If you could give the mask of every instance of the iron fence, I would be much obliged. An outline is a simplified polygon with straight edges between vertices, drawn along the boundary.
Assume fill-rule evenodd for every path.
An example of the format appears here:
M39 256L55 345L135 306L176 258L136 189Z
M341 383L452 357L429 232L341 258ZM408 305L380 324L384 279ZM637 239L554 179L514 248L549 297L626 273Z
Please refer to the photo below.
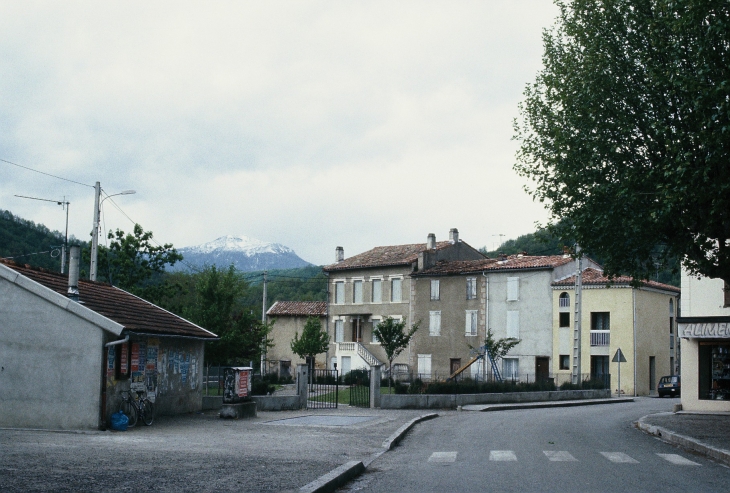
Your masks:
M309 393L307 403L307 409L324 409L337 408L339 396L339 372L335 370L314 369L310 372Z

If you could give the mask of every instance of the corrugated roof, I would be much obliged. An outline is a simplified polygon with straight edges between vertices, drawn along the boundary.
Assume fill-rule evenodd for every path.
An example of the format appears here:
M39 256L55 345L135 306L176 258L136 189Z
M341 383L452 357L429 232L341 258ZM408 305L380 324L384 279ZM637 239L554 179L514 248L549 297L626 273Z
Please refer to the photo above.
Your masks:
M218 337L211 332L128 292L108 284L79 279L79 302L85 307L124 326L125 330L143 333L214 339ZM18 265L12 262L0 260L6 266L37 283L65 296L68 289L68 280L66 276L41 269Z
M633 278L629 276L619 276L612 278L606 277L603 272L592 268L588 268L583 271L582 281L582 285L606 285L611 284L615 286L628 286L633 282ZM645 280L640 283L643 286L679 293L681 292L680 288L666 284L648 280ZM568 278L553 282L553 286L559 287L560 286L571 287L575 285L575 275Z
M419 253L426 250L427 246L426 243L376 247L363 253L348 258L340 262L328 265L322 268L326 272L359 268L364 268L407 265L417 261ZM453 244L449 241L436 242L436 250L445 248Z
M267 312L267 315L280 316L325 316L327 312L327 303L322 301L307 301L303 302L293 301L276 301Z

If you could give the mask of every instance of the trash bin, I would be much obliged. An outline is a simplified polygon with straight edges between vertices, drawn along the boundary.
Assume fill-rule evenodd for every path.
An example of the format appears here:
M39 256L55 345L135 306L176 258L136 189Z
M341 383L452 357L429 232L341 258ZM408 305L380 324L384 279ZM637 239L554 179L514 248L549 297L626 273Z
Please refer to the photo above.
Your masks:
M251 379L253 372L253 367L228 367L223 370L224 374L224 388L223 403L235 403L247 400L251 394Z

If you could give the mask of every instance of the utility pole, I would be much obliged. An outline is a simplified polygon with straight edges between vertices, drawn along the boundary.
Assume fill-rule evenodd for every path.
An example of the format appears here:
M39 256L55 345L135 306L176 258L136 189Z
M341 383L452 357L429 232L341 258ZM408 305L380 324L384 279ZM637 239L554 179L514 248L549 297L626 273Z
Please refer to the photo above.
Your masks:
M61 264L60 273L64 275L64 271L66 260L66 254L68 247L68 224L69 208L70 202L66 201L66 197L61 201L40 198L18 195L14 195L17 197L50 202L54 202L63 207L66 211L66 219L65 238L63 246L62 244L61 257Z
M581 383L581 341L582 299L582 256L580 246L576 244L576 262L575 291L574 337L573 358L572 379L572 383L577 385Z
M98 238L99 232L100 200L101 189L100 182L97 181L94 188L95 190L94 211L92 237L90 271L90 280L95 282L97 278L98 256Z
M265 326L267 319L266 315L267 299L267 271L263 271L263 298L262 313L262 317L261 321ZM261 373L263 377L266 367L266 348L265 341L262 342L261 363Z

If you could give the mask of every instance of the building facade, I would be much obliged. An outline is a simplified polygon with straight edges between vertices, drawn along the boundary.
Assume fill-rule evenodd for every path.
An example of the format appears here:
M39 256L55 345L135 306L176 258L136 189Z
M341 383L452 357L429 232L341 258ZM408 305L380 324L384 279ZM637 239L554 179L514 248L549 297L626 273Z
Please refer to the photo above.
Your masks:
M301 336L308 319L313 317L320 321L322 327L327 328L327 303L318 301L301 302L289 301L276 301L267 312L267 317L273 324L270 336L274 343L273 347L268 349L266 357L268 364L267 373L278 373L280 378L293 378L297 364L304 364L307 362L292 352L291 345L296 333ZM325 368L327 361L326 353L315 356L315 368Z
M628 277L606 278L600 270L591 268L584 271L582 280L580 373L583 379L605 379L610 375L611 388L613 392L629 395L655 395L658 380L661 376L674 374L678 364L679 346L676 336L676 314L680 290L673 286L651 281L643 281L639 287L632 286L632 279ZM576 310L575 303L575 275L553 283L552 299L553 307L553 361L557 362L555 373L556 383L571 380L574 362L573 353ZM619 388L619 362L613 362L619 348L626 361L621 363Z
M678 332L682 342L681 374L682 378L681 397L683 410L691 411L711 411L730 412L730 291L727 284L722 280L692 275L683 270L681 279L682 293Z

